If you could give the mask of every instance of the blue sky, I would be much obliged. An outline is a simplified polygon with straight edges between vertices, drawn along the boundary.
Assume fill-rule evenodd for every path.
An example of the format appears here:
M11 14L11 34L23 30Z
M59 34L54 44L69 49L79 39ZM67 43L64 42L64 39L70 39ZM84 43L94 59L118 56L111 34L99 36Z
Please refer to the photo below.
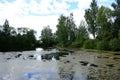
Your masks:
M74 15L74 20L77 26L81 22L79 21L84 20L84 10L88 8L89 8L90 4L92 0L0 0L0 24L2 25L4 23L5 19L8 19L11 26L16 27L28 27L34 29L39 33L43 28L45 26L50 25L51 29L53 29L53 32L55 32L56 28L56 24L58 23L58 19L61 14L68 15L72 12ZM115 0L97 0L99 6L103 5L109 7L110 7L111 3L115 2L113 1Z

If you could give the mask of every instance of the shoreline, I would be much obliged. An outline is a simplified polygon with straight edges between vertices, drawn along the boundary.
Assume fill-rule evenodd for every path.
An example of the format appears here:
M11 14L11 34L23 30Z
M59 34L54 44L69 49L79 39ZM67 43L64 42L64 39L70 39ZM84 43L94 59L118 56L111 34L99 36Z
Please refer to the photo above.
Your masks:
M120 51L108 51L102 50L90 49L78 48L65 47L56 47L61 50L76 51L83 51L90 52L103 53L110 53L111 54L120 53Z

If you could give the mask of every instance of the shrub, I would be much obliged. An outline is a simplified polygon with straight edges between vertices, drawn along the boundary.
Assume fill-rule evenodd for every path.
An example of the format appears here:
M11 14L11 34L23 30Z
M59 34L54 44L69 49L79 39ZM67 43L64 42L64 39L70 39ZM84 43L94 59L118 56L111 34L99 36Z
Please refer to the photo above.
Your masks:
M109 43L110 47L111 50L114 51L119 51L120 49L120 43L118 39L114 38L115 39L111 39Z
M81 47L83 46L78 42L76 41L74 42L73 42L71 46L76 48Z
M79 47L83 47L83 42L84 44L85 39L79 39L81 40L77 40L73 42L71 46L74 47L78 48Z
M97 49L100 50L109 50L109 42L107 41L102 40L102 41L97 42Z
M85 41L83 47L83 48L90 49L94 49L96 47L95 44L95 40L89 39Z

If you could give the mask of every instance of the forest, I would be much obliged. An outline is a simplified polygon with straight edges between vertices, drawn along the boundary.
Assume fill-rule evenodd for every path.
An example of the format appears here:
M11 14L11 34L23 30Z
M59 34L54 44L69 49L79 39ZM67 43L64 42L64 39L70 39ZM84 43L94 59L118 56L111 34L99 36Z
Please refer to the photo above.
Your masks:
M8 20L5 20L5 22L2 27L4 28L1 30L0 31L0 51L15 51L32 50L36 48L37 47L47 48L50 47L57 47L55 46L64 47L78 48L91 49L101 50L114 51L120 51L120 0L116 0L116 2L111 4L111 8L103 6L100 7L99 8L96 0L92 0L92 1L89 8L85 10L85 15L84 13L85 22L84 20L80 21L80 25L78 26L76 26L73 13L69 13L71 14L68 16L60 15L59 19L58 17L58 22L56 26L57 29L55 33L53 33L51 28L48 26L44 27L41 32L40 39L38 40L37 41L35 35L36 33L37 32L32 29L27 28L23 27L15 29L14 27L9 26L9 24ZM90 37L90 33L93 37L93 38Z

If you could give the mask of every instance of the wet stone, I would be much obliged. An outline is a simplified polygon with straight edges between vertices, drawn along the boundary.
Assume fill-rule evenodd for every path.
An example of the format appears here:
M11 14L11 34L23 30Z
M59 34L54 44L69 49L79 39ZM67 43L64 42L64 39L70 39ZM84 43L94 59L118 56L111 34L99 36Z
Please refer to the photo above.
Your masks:
M113 55L120 55L120 53L116 53Z
M101 58L108 59L110 57L106 56L97 56L97 58Z
M75 57L72 58L75 59Z
M97 67L99 66L95 64L90 64L90 66Z
M120 59L120 58L116 57L115 57L112 59L116 60Z
M65 63L70 63L70 61L68 60L63 63L67 64Z
M15 56L15 58L19 58L22 54L19 54Z
M80 61L81 65L86 66L88 65L88 62L86 61Z
M7 58L5 59L10 60L12 58Z
M112 64L107 64L106 66L110 67L114 67L114 65Z
M33 55L29 55L29 57L33 58L35 56Z

